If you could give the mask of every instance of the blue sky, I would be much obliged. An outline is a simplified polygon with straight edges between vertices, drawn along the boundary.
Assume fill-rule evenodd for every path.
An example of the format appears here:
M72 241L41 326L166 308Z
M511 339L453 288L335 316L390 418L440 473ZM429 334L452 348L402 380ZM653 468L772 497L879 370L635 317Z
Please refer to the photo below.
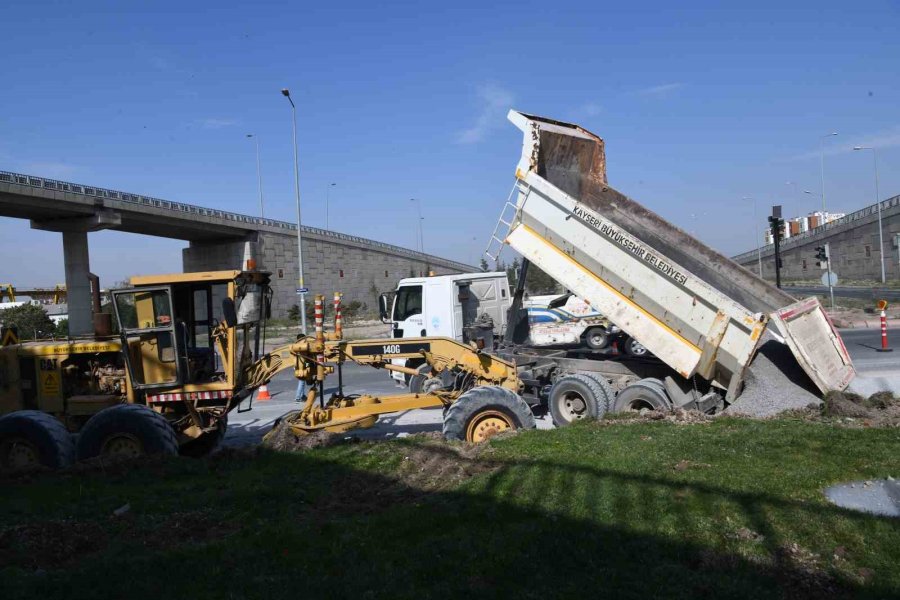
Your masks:
M900 2L756 2L729 9L728 3L604 2L331 2L58 2L13 0L4 7L4 33L0 40L3 92L0 96L0 168L254 214L258 208L254 148L246 133L259 135L267 216L294 221L290 109L278 90L289 87L297 104L304 223L323 227L325 190L331 182L331 227L341 231L415 248L415 208L408 198L422 199L426 251L471 263L480 255L510 189L521 143L520 134L504 117L510 107L580 124L606 139L610 184L729 255L754 246L751 196L759 199L760 214L778 202L790 213L812 210L820 201L819 138L837 130L826 146L826 186L829 209L851 211L874 201L871 156L848 150L857 143L878 147L882 197L900 194ZM63 280L60 235L30 230L26 221L0 219L0 281L47 286ZM91 265L108 283L141 272L179 271L184 242L104 231L91 236Z

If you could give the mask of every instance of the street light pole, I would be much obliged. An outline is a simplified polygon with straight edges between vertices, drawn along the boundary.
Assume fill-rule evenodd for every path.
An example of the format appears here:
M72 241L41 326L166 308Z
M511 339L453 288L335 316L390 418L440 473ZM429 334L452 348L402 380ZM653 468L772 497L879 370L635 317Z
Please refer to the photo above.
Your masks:
M264 219L264 208L262 184L260 164L260 157L259 138L254 134L247 134L246 137L254 139L256 148L256 161L258 181L258 191L259 199L260 217Z
M886 283L886 275L884 253L883 233L882 222L882 209L879 192L878 170L877 163L877 150L873 147L856 146L853 150L871 150L873 157L874 174L875 180L875 197L877 206L879 241L879 251L881 266L881 277L882 283Z
M822 208L823 216L822 214L823 226L826 219L825 212L826 214L826 203L825 180L824 157L824 142L827 138L838 135L837 131L820 137L821 161L821 172L822 194Z
M292 124L294 155L295 190L297 219L297 236L298 258L298 280L299 288L304 288L303 260L302 259L302 238L301 231L302 227L301 212L299 178L299 164L296 131L296 108L290 96L290 91L285 88L280 91L290 102L292 110ZM301 332L304 336L307 333L305 293L300 293L300 310Z
M325 205L326 219L326 230L330 229L329 228L329 208L330 192L330 188L336 186L336 183L330 183L326 188L326 201Z
M743 200L753 200L754 216L754 229L757 247L758 269L758 273L760 278L762 279L761 251L760 240L758 233L757 211L756 200L755 198L743 197Z

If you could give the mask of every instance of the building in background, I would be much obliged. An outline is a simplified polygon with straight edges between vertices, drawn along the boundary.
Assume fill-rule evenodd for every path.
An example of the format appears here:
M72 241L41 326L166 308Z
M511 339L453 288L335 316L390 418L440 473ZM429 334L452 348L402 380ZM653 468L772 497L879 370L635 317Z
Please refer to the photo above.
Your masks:
M797 217L785 220L785 230L781 239L788 239L795 236L844 217L847 213L835 213L816 211L802 217ZM764 232L763 239L764 245L769 245L774 243L774 238L771 228L767 228Z

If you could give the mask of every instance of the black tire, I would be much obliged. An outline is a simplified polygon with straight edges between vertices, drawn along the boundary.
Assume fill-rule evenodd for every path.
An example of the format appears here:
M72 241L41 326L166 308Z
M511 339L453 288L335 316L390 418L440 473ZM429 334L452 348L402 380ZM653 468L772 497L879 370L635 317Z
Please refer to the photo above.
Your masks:
M646 348L636 340L629 336L624 336L621 342L621 349L626 355L636 357L644 357L651 353Z
M173 456L178 454L178 442L174 431L168 422L162 415L143 405L133 404L121 404L104 409L93 416L82 429L77 444L78 459L83 460L99 456L119 455L125 457L134 457L142 455L166 455ZM118 442L129 442L133 446L133 450L119 454Z
M430 378L431 367L428 363L421 365L417 368L418 374L410 377L408 383L410 393L422 393L422 387L426 379Z
M590 374L581 373L564 376L558 379L551 389L548 398L548 407L555 427L561 427L569 424L576 420L589 419L600 419L607 412L613 394L607 382Z
M58 419L44 412L32 410L23 410L11 413L0 418L0 471L6 472L10 471L29 470L39 466L54 469L69 467L75 460L75 446L72 436Z
M614 403L614 412L637 411L644 409L668 412L674 407L665 390L658 385L659 380L640 380L629 385L618 394Z
M607 347L610 341L610 335L604 326L595 326L587 329L583 335L584 342L587 347L596 350L600 350Z
M479 424L485 423L490 419L505 421L507 429L532 429L536 427L535 419L528 405L518 394L499 386L483 386L470 389L461 395L444 413L443 434L447 440L474 441L489 437L492 433L484 434L484 430L478 430Z
M219 445L224 438L227 430L228 420L227 415L217 420L215 430L203 433L197 438L182 445L179 449L180 455L196 458L200 458L209 454Z

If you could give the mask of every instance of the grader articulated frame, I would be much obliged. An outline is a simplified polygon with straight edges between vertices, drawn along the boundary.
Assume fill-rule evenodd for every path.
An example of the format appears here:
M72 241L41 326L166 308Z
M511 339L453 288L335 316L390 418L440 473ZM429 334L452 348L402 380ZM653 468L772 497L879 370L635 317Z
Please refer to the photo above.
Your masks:
M315 317L316 335L303 337L286 348L277 350L272 354L287 351L296 358L295 376L306 383L308 390L303 408L287 415L280 422L298 436L321 430L340 432L374 426L378 415L419 408L445 407L445 435L448 416L459 420L452 429L451 436L477 442L501 430L535 426L528 405L518 396L519 386L515 365L452 339L437 337L371 339L358 341L343 341L341 321L340 294L335 294L335 331L327 334L323 330L323 296L315 297ZM422 393L408 393L384 396L343 394L342 366L346 361L425 377ZM393 364L395 358L422 358L430 368L413 369ZM338 390L327 399L324 392L325 377L336 372L338 376ZM465 411L446 410L468 393L478 397L476 402L468 403Z

